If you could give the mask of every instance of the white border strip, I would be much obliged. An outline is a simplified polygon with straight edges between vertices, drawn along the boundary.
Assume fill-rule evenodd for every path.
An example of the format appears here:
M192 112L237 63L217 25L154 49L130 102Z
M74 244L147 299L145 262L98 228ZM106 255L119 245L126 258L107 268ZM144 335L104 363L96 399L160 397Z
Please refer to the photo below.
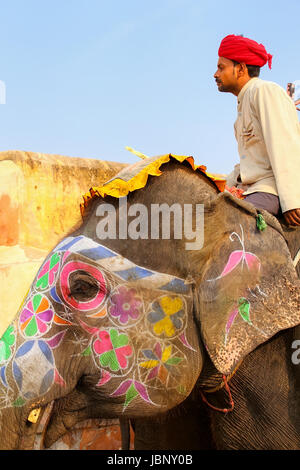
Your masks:
M296 267L300 259L300 247L293 261L294 268L295 267Z

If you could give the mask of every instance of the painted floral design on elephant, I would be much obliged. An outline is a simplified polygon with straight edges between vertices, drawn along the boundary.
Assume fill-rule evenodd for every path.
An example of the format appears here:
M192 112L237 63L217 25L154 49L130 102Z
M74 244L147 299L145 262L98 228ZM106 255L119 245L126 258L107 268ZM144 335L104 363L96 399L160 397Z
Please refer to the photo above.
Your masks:
M62 342L67 330L63 330L50 338L44 339L38 339L26 341L19 346L13 359L12 366L12 372L20 394L13 404L15 406L22 406L26 400L38 397L43 395L56 383L61 386L65 386L65 382L57 370L55 363L55 359L52 350L58 347ZM37 363L40 365L36 374L24 374L22 370L30 369L34 370Z
M39 294L35 294L30 298L21 312L19 319L19 324L21 333L26 337L39 336L44 335L51 327L52 322L54 315L54 311L50 302L48 298L44 295Z
M242 270L246 266L249 271L260 271L261 267L261 261L254 253L246 251L245 247L243 227L240 225L241 232L241 236L236 232L232 232L229 238L232 243L236 237L241 245L242 249L232 251L224 268L221 274L215 278L206 280L210 282L218 280L231 273L232 273L237 266L241 266Z
M31 295L28 296L28 299L21 311L19 318L19 331L24 338L41 337L50 331L53 323L60 325L70 325L71 322L59 316L55 311L48 297L48 293L44 292L43 294L31 292Z
M110 315L113 319L117 318L119 322L123 325L136 322L140 318L143 311L143 303L141 297L137 295L137 290L131 287L129 288L124 285L120 285L110 297L110 305L108 309Z
M160 381L164 385L169 385L169 376L176 377L180 373L176 366L178 366L185 359L179 356L177 350L175 354L171 351L175 349L173 345L169 344L162 344L157 342L152 349L142 349L141 352L146 360L139 363L139 367L143 369L147 372L146 378L146 382L156 379Z
M127 335L119 332L115 329L111 329L108 331L104 330L98 332L98 336L93 343L93 349L96 355L99 356L99 362L102 368L109 368L112 372L116 372L120 370L128 369L128 359L133 353L132 347L129 343L129 339Z
M237 238L241 245L242 249L232 251L229 256L226 264L220 275L215 278L206 280L211 283L211 282L219 280L226 276L235 274L235 269L240 265L242 272L245 266L248 271L258 275L261 269L261 262L258 256L251 252L245 250L244 231L242 226L240 224L241 236L236 232L232 232L229 237L230 241L232 242ZM254 325L250 317L251 303L249 299L244 296L240 296L231 308L228 319L225 326L224 339L224 345L227 346L229 337L230 330L237 318L241 318L246 323L257 330L258 332L267 337L266 333ZM254 287L258 291L259 295L266 296L266 295L260 288L258 284ZM254 297L258 297L251 290L250 285L246 288Z
M93 356L95 364L98 368L106 370L109 374L109 378L126 374L128 374L134 362L135 357L134 350L129 338L128 333L116 328L105 328L91 327L81 320L80 321L80 326L92 336L87 347L81 353L82 356Z
M224 344L226 346L228 341L230 330L234 322L237 318L241 318L245 323L254 328L261 334L266 337L268 337L267 333L260 328L253 324L250 314L251 310L251 304L248 299L244 297L240 297L231 311L225 327Z
M12 323L6 330L2 336L0 340L0 378L3 386L7 388L8 386L6 375L6 369L8 364L11 360L13 356L15 348L16 342L16 336L15 329Z
M16 340L16 336L14 328L14 326L12 323L6 330L2 336L0 340L0 365L7 363L10 359L12 355Z
M185 325L186 315L186 308L185 299L181 296L164 295L154 300L150 306L150 311L147 317L148 322L152 325L152 328L155 335L166 338L170 338L179 334L183 329Z
M61 253L57 252L54 252L43 265L39 271L36 278L35 288L38 290L43 290L48 289L53 286L54 283L58 274L60 265Z
M123 413L128 406L135 398L140 397L144 401L152 405L156 405L150 398L148 393L147 388L142 382L137 381L133 378L134 379L127 379L122 382L114 392L109 395L115 397L125 395L125 399L123 409Z

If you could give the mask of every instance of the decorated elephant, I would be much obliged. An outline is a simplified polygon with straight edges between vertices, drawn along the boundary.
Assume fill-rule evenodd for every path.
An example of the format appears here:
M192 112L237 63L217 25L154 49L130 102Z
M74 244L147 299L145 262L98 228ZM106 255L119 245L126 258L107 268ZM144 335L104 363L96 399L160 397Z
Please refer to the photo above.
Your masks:
M136 449L210 448L223 449L300 449L299 392L298 366L292 358L296 327L300 323L299 282L293 262L297 257L299 232L284 227L272 216L222 190L222 182L207 174L204 167L196 167L191 158L166 155L139 162L99 188L94 188L84 197L82 226L63 240L53 249L40 268L13 323L8 327L0 341L0 377L1 449L32 449L37 428L43 426L42 447L48 447L80 421L92 418L113 418L130 419L135 432ZM169 232L165 232L160 218L159 227L152 227L152 209L162 205L171 209ZM180 237L179 218L173 223L178 206L194 228L184 221ZM187 426L193 436L180 436L181 426ZM263 218L267 226L263 231L258 223ZM199 212L183 211L197 206ZM41 414L34 420L28 419L33 414Z

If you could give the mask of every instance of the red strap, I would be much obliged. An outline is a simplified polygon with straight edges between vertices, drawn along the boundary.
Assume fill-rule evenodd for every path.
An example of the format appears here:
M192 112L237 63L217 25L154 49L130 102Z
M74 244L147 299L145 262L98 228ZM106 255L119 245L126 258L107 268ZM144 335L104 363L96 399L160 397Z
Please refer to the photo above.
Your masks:
M229 386L227 382L227 379L225 375L223 375L223 377L224 385L229 397L230 407L231 408L219 408L212 405L208 402L202 390L200 390L201 396L203 401L211 408L216 411L222 412L225 413L233 411L234 407L234 404Z

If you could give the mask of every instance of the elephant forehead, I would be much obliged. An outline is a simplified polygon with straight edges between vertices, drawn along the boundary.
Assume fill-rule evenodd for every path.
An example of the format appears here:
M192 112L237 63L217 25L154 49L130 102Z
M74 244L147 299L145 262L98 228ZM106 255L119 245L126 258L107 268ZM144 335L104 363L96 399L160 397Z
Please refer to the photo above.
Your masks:
M22 344L16 353L13 363L13 374L19 389L25 398L26 397L39 395L43 382L47 376L52 378L54 369L54 358L51 350L45 341L39 340L29 341Z
M157 288L161 288L165 287L170 290L180 293L186 294L190 291L190 286L185 284L184 280L164 273L153 271L144 267L137 265L128 259L106 247L85 236L79 236L77 237L68 237L55 247L54 251L64 251L63 262L68 260L68 254L76 254L83 258L89 259L90 262L112 275L121 282L134 282L141 286Z

